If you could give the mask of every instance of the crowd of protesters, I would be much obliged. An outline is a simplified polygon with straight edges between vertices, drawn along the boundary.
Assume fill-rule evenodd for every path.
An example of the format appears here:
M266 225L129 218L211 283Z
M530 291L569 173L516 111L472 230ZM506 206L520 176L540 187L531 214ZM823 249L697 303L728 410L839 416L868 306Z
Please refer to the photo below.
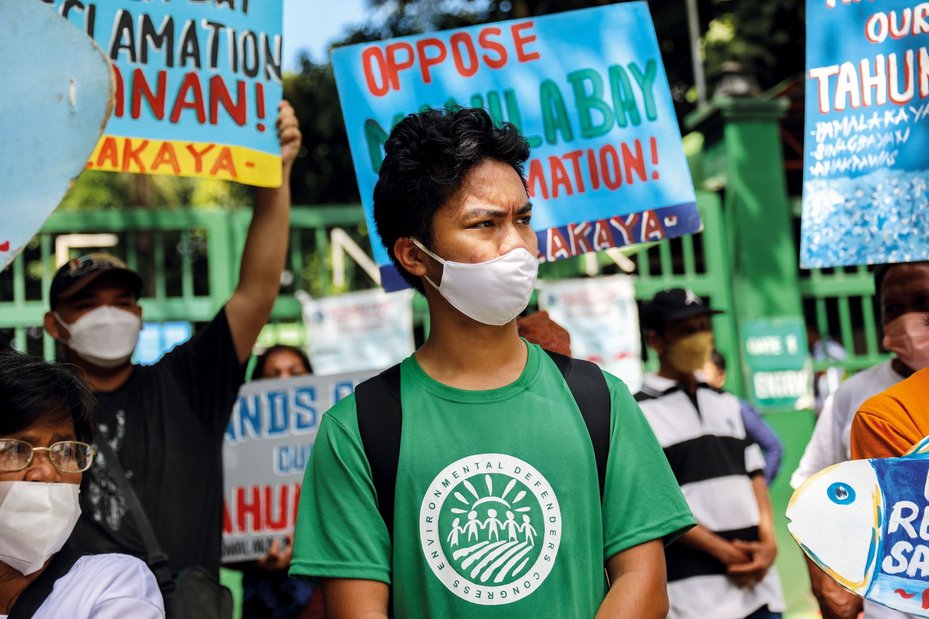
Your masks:
M374 222L395 268L428 302L430 331L424 343L402 363L363 383L323 417L302 488L295 535L273 545L266 557L243 566L246 617L507 616L764 619L781 617L785 600L774 564L777 551L768 485L778 473L783 446L751 405L724 391L725 361L714 349L711 318L718 310L688 289L660 291L641 306L642 333L659 364L634 395L620 379L570 355L569 335L543 312L522 317L536 284L538 247L524 175L530 148L512 125L496 125L478 108L410 114L390 133L374 196ZM223 435L250 356L278 292L288 236L290 171L301 140L296 118L286 101L278 114L284 185L258 192L235 291L210 323L151 367L130 363L142 324L142 279L115 256L92 253L62 265L52 280L44 328L58 343L62 366L11 352L0 353L0 617L229 617L232 601L217 581L220 569ZM795 487L821 468L850 458L899 456L929 432L929 262L884 266L874 273L889 361L851 376L824 398L814 433L791 482ZM901 616L855 597L810 563L811 586L826 618ZM279 345L259 358L253 378L284 378L313 372L303 351Z

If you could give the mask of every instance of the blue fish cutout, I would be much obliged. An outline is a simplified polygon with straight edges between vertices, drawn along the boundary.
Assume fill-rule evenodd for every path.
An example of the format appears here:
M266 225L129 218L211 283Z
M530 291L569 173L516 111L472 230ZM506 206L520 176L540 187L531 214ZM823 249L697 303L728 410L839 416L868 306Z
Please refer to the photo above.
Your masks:
M788 530L811 560L842 586L867 599L899 611L922 617L929 617L929 436L902 457L844 462L830 467L810 477L793 495L787 508Z

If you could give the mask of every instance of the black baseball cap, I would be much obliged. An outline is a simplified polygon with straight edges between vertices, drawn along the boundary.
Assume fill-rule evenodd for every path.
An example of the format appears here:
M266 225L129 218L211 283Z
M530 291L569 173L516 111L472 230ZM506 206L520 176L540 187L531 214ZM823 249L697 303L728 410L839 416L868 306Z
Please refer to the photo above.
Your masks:
M143 285L142 278L119 258L109 254L99 252L89 254L70 260L59 268L52 281L49 295L51 308L54 309L60 300L68 299L90 284L103 274L110 273L117 275L139 298Z
M689 289L679 288L671 288L656 293L654 297L643 305L641 320L644 327L649 329L660 328L667 323L685 319L695 316L719 314L723 312L707 305L701 297Z

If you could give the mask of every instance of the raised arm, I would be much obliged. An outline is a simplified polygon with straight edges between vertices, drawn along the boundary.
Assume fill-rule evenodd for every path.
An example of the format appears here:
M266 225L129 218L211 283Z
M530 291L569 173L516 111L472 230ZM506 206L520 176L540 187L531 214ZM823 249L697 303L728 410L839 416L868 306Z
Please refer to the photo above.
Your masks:
M281 101L276 125L281 146L283 184L277 188L258 188L256 195L256 203L246 239L241 261L238 285L226 305L226 315L239 360L245 362L261 330L268 320L279 289L287 249L291 200L290 193L290 177L293 164L300 147L301 135L293 109L287 101Z

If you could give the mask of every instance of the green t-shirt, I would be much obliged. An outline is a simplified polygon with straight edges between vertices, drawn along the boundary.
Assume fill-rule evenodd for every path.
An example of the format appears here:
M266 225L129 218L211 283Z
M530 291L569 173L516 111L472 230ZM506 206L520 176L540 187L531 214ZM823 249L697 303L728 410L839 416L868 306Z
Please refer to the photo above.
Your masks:
M604 562L615 553L650 540L675 536L695 523L654 435L623 382L605 373L612 400L611 439L602 509L594 453L583 418L558 368L538 346L531 345L523 374L513 383L494 390L474 391L451 388L430 378L412 356L401 365L402 436L396 486L393 561L388 531L378 511L370 470L359 436L354 397L344 399L324 416L307 469L299 506L291 574L300 576L367 579L391 583L396 617L593 617L605 594Z

